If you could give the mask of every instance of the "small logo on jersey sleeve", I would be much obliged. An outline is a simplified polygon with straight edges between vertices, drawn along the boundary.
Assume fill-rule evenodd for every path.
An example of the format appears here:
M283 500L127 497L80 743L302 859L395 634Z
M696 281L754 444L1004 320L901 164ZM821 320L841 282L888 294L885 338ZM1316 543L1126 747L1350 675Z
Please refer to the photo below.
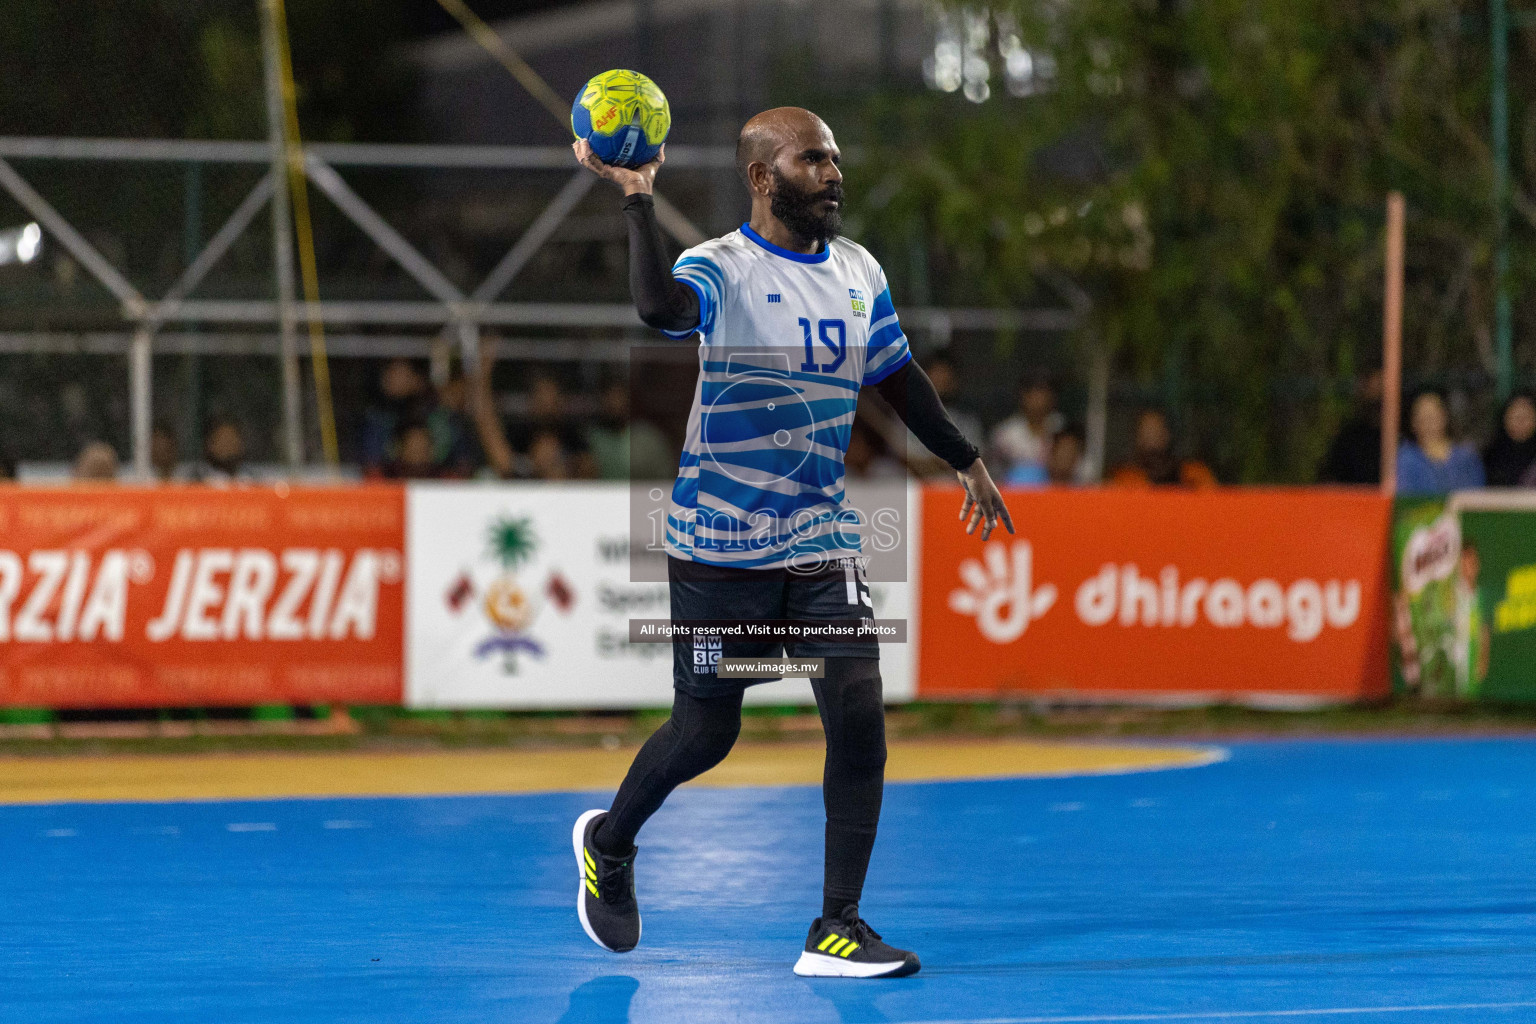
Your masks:
M867 307L865 294L859 289L850 288L849 292L852 312L855 317L867 317Z
M778 293L767 293L767 302L771 304L781 303L781 295Z

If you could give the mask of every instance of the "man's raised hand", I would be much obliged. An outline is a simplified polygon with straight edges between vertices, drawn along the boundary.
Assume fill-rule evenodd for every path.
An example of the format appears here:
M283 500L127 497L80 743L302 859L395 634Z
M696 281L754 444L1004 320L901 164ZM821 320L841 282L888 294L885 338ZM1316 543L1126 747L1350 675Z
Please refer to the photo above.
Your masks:
M654 179L665 159L665 146L663 145L654 160L637 168L628 168L605 163L593 152L587 140L578 138L572 145L577 161L597 175L618 185L628 195L640 193L649 194L653 193Z
M1014 533L1014 527L1001 495L980 458L969 467L956 473L966 493L960 513L959 520L966 522L966 534L972 534L979 523L982 527L981 540L987 540L1000 519L1010 535Z

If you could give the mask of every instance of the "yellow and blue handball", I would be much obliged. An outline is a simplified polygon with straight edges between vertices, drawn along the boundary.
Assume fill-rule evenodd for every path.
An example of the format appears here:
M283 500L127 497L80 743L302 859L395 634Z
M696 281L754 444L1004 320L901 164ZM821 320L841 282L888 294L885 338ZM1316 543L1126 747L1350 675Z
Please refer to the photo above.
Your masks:
M671 123L669 104L661 89L645 75L629 70L615 69L596 75L586 84L572 107L572 127L576 137L586 139L594 152L604 163L633 168L649 162L655 158L667 136Z

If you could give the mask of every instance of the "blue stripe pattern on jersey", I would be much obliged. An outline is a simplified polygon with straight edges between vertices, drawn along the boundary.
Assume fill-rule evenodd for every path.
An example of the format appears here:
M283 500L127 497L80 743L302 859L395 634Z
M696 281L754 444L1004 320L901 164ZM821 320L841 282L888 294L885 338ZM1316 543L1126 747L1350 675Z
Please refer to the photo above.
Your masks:
M725 277L719 266L711 260L703 257L684 257L675 264L672 272L674 277L691 287L699 297L700 321L698 329L682 332L663 332L676 339L684 339L700 332L707 337L714 329L716 315L725 291Z
M843 459L857 406L858 383L829 374L765 369L705 358L699 388L701 419L698 451L684 453L673 492L674 513L668 517L668 538L675 548L699 559L741 566L782 563L787 547L798 553L858 551L857 528L838 529L837 521L845 495ZM795 438L788 448L772 440L781 430Z
M864 386L874 386L911 360L911 355L907 340L900 327L888 287L874 301L871 313L871 322L863 381Z
M696 331L671 334L677 339L700 333L699 379L666 525L666 548L673 556L718 565L766 567L860 554L860 513L846 505L844 462L861 387L881 382L912 359L882 270L860 246L839 239L812 255L789 253L744 229L689 249L674 265L673 274L699 296L700 323Z

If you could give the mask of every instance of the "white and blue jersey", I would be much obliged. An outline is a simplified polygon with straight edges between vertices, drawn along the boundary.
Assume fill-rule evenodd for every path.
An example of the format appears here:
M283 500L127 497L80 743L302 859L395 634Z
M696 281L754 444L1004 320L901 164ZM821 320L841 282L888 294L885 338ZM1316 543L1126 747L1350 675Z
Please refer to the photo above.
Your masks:
M812 256L774 246L745 224L738 230L685 251L672 272L698 294L701 325L694 331L668 334L677 339L700 335L700 375L669 510L666 548L674 558L743 568L806 567L860 554L860 531L855 514L844 505L844 461L861 386L876 384L911 360L908 343L898 323L883 270L862 246L840 237Z

